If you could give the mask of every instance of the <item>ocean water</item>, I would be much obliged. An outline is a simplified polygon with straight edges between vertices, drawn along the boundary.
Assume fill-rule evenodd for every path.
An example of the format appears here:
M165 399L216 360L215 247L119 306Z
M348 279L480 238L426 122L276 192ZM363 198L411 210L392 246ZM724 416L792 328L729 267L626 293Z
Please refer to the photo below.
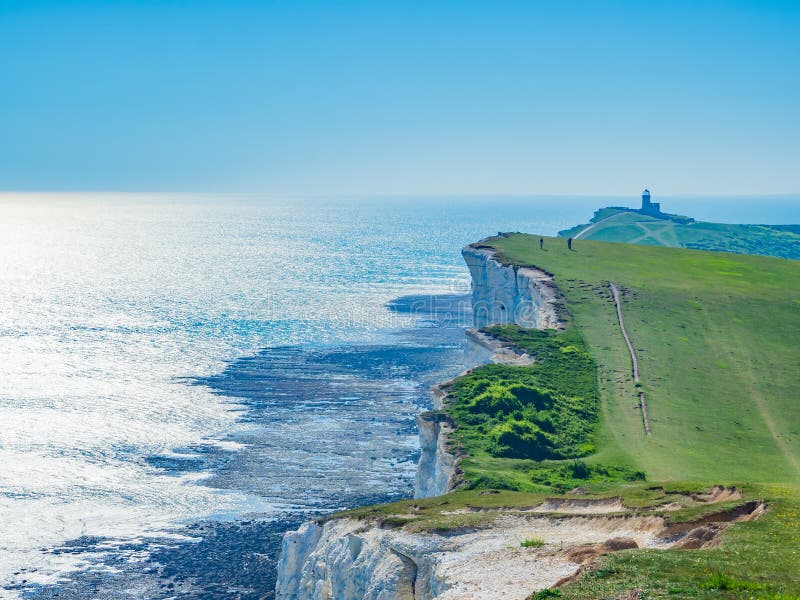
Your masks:
M469 277L458 251L466 244L502 230L550 234L588 219L606 199L523 198L329 199L140 195L54 195L4 194L0 198L0 595L11 598L264 598L270 595L279 534L306 517L326 510L409 496L418 451L414 416L430 406L428 387L483 359L465 343L463 331L469 324ZM792 220L798 204L783 202L769 221Z
M238 524L248 514L260 520L300 518L310 511L410 493L416 448L413 416L428 404L427 384L458 372L468 361L463 343L464 309L443 325L395 298L441 294L457 299L468 291L469 280L458 251L465 244L500 230L528 230L552 233L587 216L591 203L523 200L321 200L125 195L4 195L0 201L0 587L7 596L67 595L71 580L151 572L163 579L152 558L159 548L194 547L205 538L185 529L200 523ZM75 596L111 596L105 582L94 583ZM130 597L154 597L153 581L139 582ZM121 598L124 585L117 580L112 586ZM190 595L192 575L181 584Z

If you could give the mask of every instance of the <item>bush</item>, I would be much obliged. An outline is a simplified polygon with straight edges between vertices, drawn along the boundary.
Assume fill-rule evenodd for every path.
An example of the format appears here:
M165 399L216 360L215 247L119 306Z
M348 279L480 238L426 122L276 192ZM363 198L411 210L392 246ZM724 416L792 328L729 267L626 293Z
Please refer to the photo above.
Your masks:
M469 489L480 489L485 490L489 489L498 490L504 490L519 491L519 485L512 480L499 475L485 474L476 478L471 482L469 484Z
M583 461L579 461L575 460L570 467L571 474L573 478L578 479L585 480L589 478L591 474L591 469Z
M546 391L524 384L511 384L507 389L514 397L518 399L521 404L528 407L533 407L537 410L545 410L551 407L553 403L553 398L551 394Z
M554 463L544 464L529 472L532 482L550 487L558 493L563 493L588 482L608 482L637 481L646 480L643 472L624 467L599 464L589 464L583 461L574 460L568 463Z
M453 437L467 454L475 455L485 452L499 458L543 460L548 459L573 459L585 456L594 451L592 436L598 417L596 366L579 335L573 330L563 332L532 330L510 325L487 328L486 333L507 341L535 357L535 363L529 366L483 365L456 379L447 386L448 399L445 410L455 423L456 427Z
M559 598L562 596L560 591L557 589L551 589L547 588L539 591L534 594L530 596L530 600L544 600L548 598Z
M489 386L484 392L475 397L470 407L470 412L477 413L482 413L489 416L507 415L521 409L523 405L515 395L505 386L495 384Z
M530 458L536 460L542 460L552 456L552 443L547 434L535 424L527 421L512 421L504 422L498 425L491 431L490 436L494 441L491 451L492 455L510 458Z

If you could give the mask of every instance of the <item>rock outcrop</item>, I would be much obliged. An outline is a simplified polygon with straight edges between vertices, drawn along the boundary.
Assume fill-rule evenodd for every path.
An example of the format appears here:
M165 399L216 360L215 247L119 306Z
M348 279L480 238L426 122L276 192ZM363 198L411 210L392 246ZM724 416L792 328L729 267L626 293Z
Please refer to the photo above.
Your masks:
M498 514L489 528L461 529L444 535L431 532L410 532L351 519L333 519L321 524L309 523L285 536L279 568L276 600L461 600L465 598L523 600L536 591L552 585L576 572L581 562L569 553L574 548L589 548L593 556L623 548L609 548L607 540L626 538L626 547L666 547L667 542L659 537L664 521L659 517L587 517L555 518L518 514ZM522 542L532 536L541 539L543 546L535 548L523 547Z
M284 537L279 565L276 592L276 600L411 600L436 597L441 590L434 574L433 546L423 538L373 526L351 519L334 519L321 524L314 522L305 523L298 531L287 533Z
M506 265L497 259L495 250L489 247L476 244L463 248L462 254L471 274L472 280L472 306L474 325L480 327L495 324L507 324L514 323L524 327L541 329L562 328L563 322L559 315L561 309L557 291L551 275L532 267L519 267Z
M440 412L426 412L417 417L421 453L416 474L415 489L415 498L425 498L445 494L457 487L459 483L457 456L451 452L448 443L448 435L453 429L453 424L447 416Z
M477 329L468 329L467 334L468 338L475 344L479 345L492 352L491 358L491 362L495 364L502 364L516 366L527 366L534 363L534 358L527 353L516 348L512 345L491 336Z

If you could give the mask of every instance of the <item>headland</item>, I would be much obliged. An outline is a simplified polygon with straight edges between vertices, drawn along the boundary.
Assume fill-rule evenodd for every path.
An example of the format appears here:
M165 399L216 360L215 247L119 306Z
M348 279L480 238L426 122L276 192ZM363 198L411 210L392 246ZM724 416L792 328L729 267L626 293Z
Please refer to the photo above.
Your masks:
M800 538L800 409L795 402L800 356L794 334L799 330L800 266L793 260L579 240L570 251L561 239L524 235L510 234L486 239L463 250L473 278L473 311L479 330L472 335L492 348L497 363L479 366L438 388L438 409L419 418L423 450L416 499L352 510L310 522L284 537L276 597L283 599L340 598L390 599L469 598L751 597L790 598L800 593L800 584L794 575ZM622 334L611 284L617 288L627 331L638 360L639 380L634 377L630 351ZM640 394L647 394L651 435L644 430Z

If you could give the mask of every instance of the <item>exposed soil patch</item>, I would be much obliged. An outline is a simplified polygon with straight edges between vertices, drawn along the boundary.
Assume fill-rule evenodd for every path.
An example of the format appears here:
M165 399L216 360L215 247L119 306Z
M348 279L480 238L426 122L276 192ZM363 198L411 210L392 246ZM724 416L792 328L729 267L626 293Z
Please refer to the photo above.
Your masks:
M586 499L581 500L575 499L549 499L540 505L529 510L529 512L540 513L575 514L604 514L623 513L630 510L623 505L621 498L614 498L602 499L598 500Z
M671 524L665 528L663 534L665 538L669 538L678 537L682 539L687 533L701 526L716 524L728 524L734 522L751 521L764 514L766 507L764 501L753 500L730 509L710 514L689 522Z
M602 554L624 550L639 548L639 544L633 539L628 537L618 537L609 539L601 544L592 544L576 546L569 549L565 554L566 558L572 562L579 564L584 564L592 561Z
M695 501L701 503L716 503L725 501L738 500L742 498L742 494L738 489L731 487L716 486L706 493L695 494L690 497Z
M558 587L576 579L602 555L641 548L676 550L712 548L721 543L721 533L733 523L758 518L765 510L764 502L755 500L707 514L688 522L671 523L665 514L644 515L625 506L620 497L600 499L570 498L551 498L532 508L479 509L467 507L446 514L483 513L491 517L479 524L444 534L422 534L427 540L446 540L448 551L436 571L453 585L442 595L442 599L500 597L521 600L546 587ZM667 494L677 500L673 503L681 508L729 502L741 498L741 492L735 488L718 486L703 493Z

